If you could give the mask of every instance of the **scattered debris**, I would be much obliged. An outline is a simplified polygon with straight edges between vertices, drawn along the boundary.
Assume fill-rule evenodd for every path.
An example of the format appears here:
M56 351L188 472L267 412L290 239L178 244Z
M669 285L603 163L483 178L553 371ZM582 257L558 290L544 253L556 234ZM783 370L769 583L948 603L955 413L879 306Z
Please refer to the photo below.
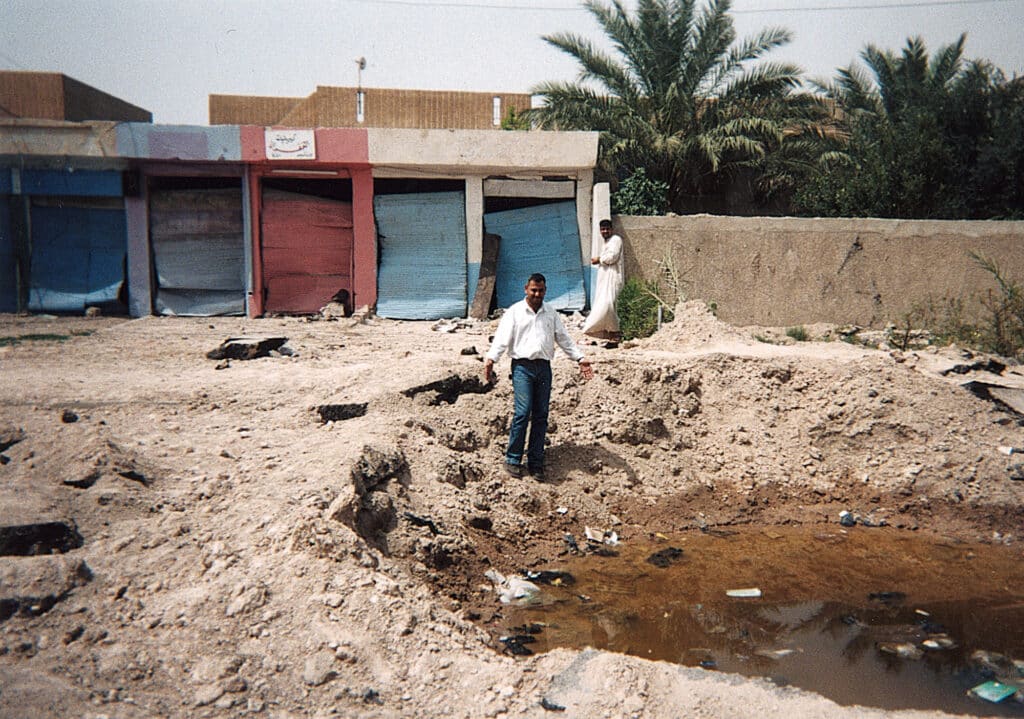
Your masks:
M880 602L887 605L894 605L903 603L906 598L906 594L898 591L883 591L868 594L868 600Z
M668 547L652 554L646 558L647 562L659 568L665 568L681 558L683 554L683 550L675 547Z
M69 424L77 422L79 419L79 415L73 411L69 409L65 409L62 413L61 418L62 423Z
M403 515L405 519L415 526L420 527L426 527L435 535L441 534L441 532L433 521L428 518L421 517L410 512L406 511Z
M839 523L845 527L852 527L856 525L857 521L857 517L847 510L842 510L839 515Z
M247 360L269 356L272 351L277 351L283 354L290 354L282 349L288 341L288 337L269 337L265 338L243 337L227 338L218 348L207 353L207 358L218 360L234 359L239 360Z
M465 356L477 356L479 353L475 346L464 347L460 352L460 355Z
M523 575L529 580L541 584L556 586L570 586L575 584L575 579L572 574L562 571L555 571L543 570L539 571L531 570L523 570Z
M921 643L922 648L932 650L945 650L957 648L958 643L946 634L937 634L928 638Z
M616 532L612 530L606 530L594 529L585 525L585 536L588 542L598 544L602 544L610 546L617 546L619 543L619 538Z
M1004 684L994 680L990 680L974 687L968 693L986 701L993 703L998 703L1017 693L1019 691L1017 687Z
M566 707L553 702L545 697L541 699L541 707L548 711L558 712L562 712L566 711Z
M883 642L876 645L880 652L897 656L904 659L917 660L921 658L924 654L923 650L911 643L907 642Z
M762 597L762 591L758 588L742 588L740 589L732 589L726 591L726 596L734 598L758 598Z
M505 604L525 605L534 603L539 597L540 589L537 585L521 577L506 577L494 569L486 571L485 576L493 582L498 593L500 601Z
M367 410L367 403L350 403L346 404L330 404L317 406L316 409L323 423L341 421L353 418L364 416Z
M516 635L499 637L499 641L505 645L505 652L515 656L528 656L534 653L532 650L525 646L525 644L537 642L535 637L529 634L518 634Z
M759 656L777 660L786 656L796 653L797 650L790 648L785 648L781 649L774 649L776 650L762 649L756 650L754 653Z

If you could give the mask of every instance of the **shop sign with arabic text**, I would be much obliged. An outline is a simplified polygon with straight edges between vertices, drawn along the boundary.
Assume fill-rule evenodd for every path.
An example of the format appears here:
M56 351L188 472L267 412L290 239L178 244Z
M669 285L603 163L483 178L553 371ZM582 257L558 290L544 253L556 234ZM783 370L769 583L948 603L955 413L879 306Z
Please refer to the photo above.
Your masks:
M316 160L315 138L313 130L281 130L265 129L265 146L267 160L284 160L288 159L303 160Z

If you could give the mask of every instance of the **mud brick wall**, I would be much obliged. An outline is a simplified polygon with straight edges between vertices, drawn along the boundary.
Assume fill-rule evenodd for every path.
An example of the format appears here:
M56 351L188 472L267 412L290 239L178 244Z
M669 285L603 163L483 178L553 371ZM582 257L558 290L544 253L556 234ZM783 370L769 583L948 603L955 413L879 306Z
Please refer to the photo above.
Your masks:
M899 324L905 315L931 302L943 303L949 297L964 301L964 320L974 321L985 315L979 299L997 287L992 275L979 267L967 253L974 252L995 260L1005 276L1024 285L1024 222L734 217L698 215L665 217L615 216L616 231L624 238L627 277L658 278L660 263L671 257L685 282L684 296L716 303L718 317L732 324L782 326L823 322L880 327L891 321Z

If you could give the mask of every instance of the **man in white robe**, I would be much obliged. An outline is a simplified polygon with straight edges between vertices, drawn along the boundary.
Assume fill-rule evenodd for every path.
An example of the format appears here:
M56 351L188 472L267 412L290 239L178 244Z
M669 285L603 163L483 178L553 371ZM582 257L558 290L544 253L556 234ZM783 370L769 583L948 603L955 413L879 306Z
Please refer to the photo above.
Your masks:
M605 219L599 223L599 229L604 242L600 255L591 259L592 265L598 265L597 280L590 313L583 327L584 334L597 338L613 341L620 340L620 329L619 320L615 308L615 301L623 283L622 238L613 232L611 220Z

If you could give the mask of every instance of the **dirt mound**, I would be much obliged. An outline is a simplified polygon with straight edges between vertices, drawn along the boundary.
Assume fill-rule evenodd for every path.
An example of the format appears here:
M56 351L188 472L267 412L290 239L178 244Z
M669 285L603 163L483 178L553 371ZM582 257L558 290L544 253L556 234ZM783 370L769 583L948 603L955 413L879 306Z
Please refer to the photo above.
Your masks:
M655 334L639 343L644 348L654 350L666 350L670 351L688 348L731 343L751 343L749 335L719 320L705 302L698 300L679 302L673 310L673 318L671 322L664 323Z
M508 477L501 468L513 393L502 363L495 388L480 384L482 360L466 348L487 346L487 323L461 323L451 332L373 318L358 324L234 318L143 320L104 325L102 337L77 336L69 318L64 345L20 343L3 353L5 392L0 404L6 462L0 466L0 501L40 520L60 520L81 534L81 546L61 545L68 567L88 567L88 582L57 564L36 571L22 561L55 558L0 556L3 577L52 576L54 603L36 614L21 591L0 631L0 715L149 717L308 716L547 716L544 700L574 716L882 716L861 708L844 709L812 695L602 652L567 652L516 660L501 653L502 606L486 573L544 567L569 550L566 535L581 539L587 527L613 530L625 543L663 531L746 524L827 523L836 526L844 509L861 524L938 529L955 538L1015 541L1024 491L1002 446L1020 446L1018 417L1007 408L919 370L912 355L871 351L838 343L763 344L720 322L700 302L689 302L652 339L610 350L588 345L597 377L584 383L567 358L556 359L547 481ZM229 336L287 336L293 356L266 356L219 368L204 354Z

